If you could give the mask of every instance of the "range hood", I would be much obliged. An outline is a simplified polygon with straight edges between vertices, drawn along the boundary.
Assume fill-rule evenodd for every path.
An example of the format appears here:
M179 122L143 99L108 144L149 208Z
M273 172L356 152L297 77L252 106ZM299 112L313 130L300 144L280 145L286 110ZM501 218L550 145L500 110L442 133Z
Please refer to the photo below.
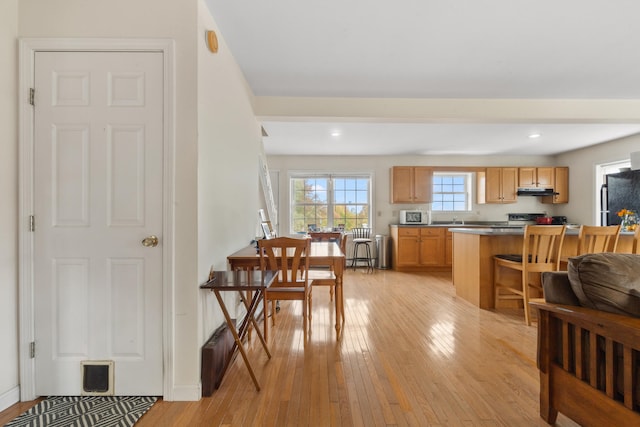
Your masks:
M518 188L517 193L518 196L552 196L558 194L551 188Z

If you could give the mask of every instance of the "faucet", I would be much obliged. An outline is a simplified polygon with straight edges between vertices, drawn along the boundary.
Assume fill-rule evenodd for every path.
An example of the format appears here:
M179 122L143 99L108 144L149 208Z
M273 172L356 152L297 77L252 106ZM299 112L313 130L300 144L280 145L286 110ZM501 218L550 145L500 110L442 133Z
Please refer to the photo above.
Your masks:
M452 224L456 224L458 219L457 216L453 216L452 223ZM460 224L464 225L464 219L461 219L460 222Z

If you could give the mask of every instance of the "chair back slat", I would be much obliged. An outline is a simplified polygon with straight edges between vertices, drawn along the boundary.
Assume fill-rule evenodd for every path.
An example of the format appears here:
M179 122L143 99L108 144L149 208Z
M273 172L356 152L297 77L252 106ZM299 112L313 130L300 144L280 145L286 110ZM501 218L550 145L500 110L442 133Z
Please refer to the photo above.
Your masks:
M529 287L537 288L542 291L538 281L541 272L559 270L560 258L566 227L562 225L526 225L524 229L522 257L513 257L499 254L494 256L494 303L496 308L500 300L515 300L522 299L524 308L525 320L527 326L531 324L529 303L531 299ZM514 287L511 282L503 280L501 273L502 268L513 269L521 272L519 287ZM534 276L529 273L536 273Z
M582 225L579 230L578 243L578 255L590 253L611 252L615 252L617 247L618 240L621 227L620 225L606 226L592 226Z
M310 249L310 239L304 239L284 237L278 237L278 238L259 241L261 269L279 270L280 272L276 281L272 286L276 287L285 284L294 284L298 282L298 278L304 277L303 272L307 271L309 267L309 259L307 255Z
M310 296L309 280L308 276L311 242L310 238L275 237L277 238L258 240L258 246L260 257L260 266L263 271L267 269L280 271L277 278L264 292L264 312L263 316L264 328L264 339L268 340L268 320L269 316L274 326L277 313L276 301L283 300L302 300L302 307L303 327L305 338L307 337L308 315L307 307ZM268 304L271 300L271 313L269 314Z
M532 271L540 269L545 269L551 266L557 270L559 266L560 256L566 227L562 225L555 226L551 225L529 225L525 227L525 232L523 244L523 260L528 260L528 268Z

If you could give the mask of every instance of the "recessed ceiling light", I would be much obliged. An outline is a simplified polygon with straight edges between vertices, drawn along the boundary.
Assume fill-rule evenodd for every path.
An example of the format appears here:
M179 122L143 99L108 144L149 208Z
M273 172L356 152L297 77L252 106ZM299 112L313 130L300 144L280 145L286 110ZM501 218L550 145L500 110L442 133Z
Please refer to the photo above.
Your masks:
M530 140L531 139L535 139L541 137L541 134L537 133L533 133L529 135Z
M331 131L331 136L333 137L337 137L341 135L341 132L337 131L333 131L332 133Z

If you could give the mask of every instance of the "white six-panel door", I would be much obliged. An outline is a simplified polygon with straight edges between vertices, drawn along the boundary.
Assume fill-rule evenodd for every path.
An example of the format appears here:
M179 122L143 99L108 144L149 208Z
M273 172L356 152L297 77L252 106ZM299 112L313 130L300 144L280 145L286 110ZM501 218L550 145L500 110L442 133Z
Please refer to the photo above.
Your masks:
M116 395L163 395L162 335L162 299L163 71L162 52L37 52L35 57L34 200L35 231L34 237L35 386L37 395L81 395L81 362L111 360L115 365L114 388ZM158 238L158 246L143 246L142 241L153 234Z

